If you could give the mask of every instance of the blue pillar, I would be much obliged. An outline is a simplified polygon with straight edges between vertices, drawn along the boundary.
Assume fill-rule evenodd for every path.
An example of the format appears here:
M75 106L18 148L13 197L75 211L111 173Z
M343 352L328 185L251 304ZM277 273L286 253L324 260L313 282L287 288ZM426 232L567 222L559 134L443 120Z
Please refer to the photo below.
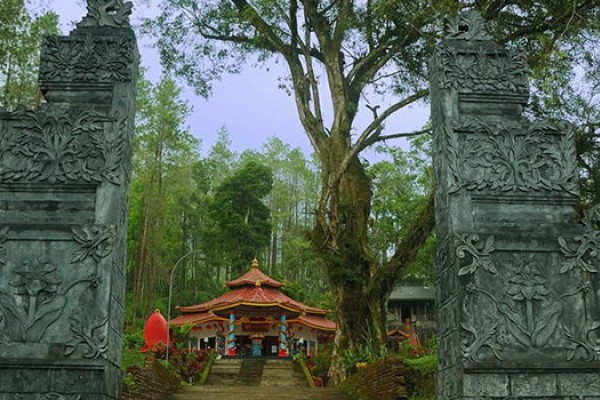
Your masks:
M286 314L282 314L280 318L279 346L279 357L286 357L289 355L288 346L288 326Z

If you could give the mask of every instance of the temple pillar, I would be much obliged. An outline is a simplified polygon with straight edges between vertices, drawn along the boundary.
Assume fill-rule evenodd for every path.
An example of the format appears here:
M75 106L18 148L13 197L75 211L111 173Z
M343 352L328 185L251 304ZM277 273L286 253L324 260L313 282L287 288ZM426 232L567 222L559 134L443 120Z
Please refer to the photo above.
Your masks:
M289 355L288 346L288 328L287 317L285 313L280 316L279 333L279 350L278 357L286 357Z
M481 16L471 11L449 21L446 28L448 35L437 47L430 67L436 219L438 246L436 257L436 299L439 312L440 345L437 396L438 400L469 399L600 399L600 309L596 306L600 293L592 288L598 287L600 209L594 208L586 212L583 223L577 223L578 182L574 132L569 124L561 121L531 121L522 115L529 95L526 63L522 54L498 45L488 37Z
M228 332L226 344L226 354L229 356L236 356L236 346L235 323L235 313L232 311L229 318Z
M136 78L139 59L135 37L129 23L132 4L117 0L107 2L88 0L88 15L69 36L51 36L44 41L40 57L40 87L46 101L39 109L0 113L0 400L116 400L120 398L121 374L120 366L124 315L128 191L131 172L131 139L134 127Z

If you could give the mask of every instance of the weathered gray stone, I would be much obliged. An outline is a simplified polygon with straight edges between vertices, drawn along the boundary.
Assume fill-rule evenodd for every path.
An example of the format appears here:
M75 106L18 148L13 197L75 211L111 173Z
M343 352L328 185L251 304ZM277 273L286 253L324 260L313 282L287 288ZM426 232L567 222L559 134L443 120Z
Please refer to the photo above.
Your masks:
M127 199L130 171L130 140L133 124L138 56L135 38L127 19L131 6L120 1L89 0L87 17L69 37L50 37L44 44L41 57L40 84L47 101L40 109L0 113L0 400L118 400L121 384L120 357L123 316Z
M600 207L588 210L581 224L575 208L578 194L574 133L569 122L529 121L522 114L529 95L526 63L522 54L502 47L488 38L480 15L470 12L448 22L448 37L440 43L430 64L431 83L436 214L438 245L436 260L437 297L441 323L439 389L439 400L478 396L557 399L561 396L577 395L600 396L600 373L583 372L595 369L600 372L600 273ZM574 389L587 384L585 391Z
M511 393L515 396L554 396L558 394L557 387L557 380L556 376L550 372L546 373L540 374L518 374L511 376Z
M581 372L579 373L563 373L558 375L558 387L560 395L585 396L600 396L600 381L598 372Z
M496 397L509 396L510 392L510 384L508 375L496 374L474 374L470 375L466 375L464 381L464 396L477 396Z

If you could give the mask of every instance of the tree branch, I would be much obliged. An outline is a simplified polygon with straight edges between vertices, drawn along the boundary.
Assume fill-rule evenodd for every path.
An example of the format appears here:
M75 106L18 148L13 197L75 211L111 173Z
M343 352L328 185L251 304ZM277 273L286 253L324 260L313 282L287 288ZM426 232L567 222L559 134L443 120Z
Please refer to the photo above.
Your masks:
M316 77L314 72L312 60L309 49L312 47L311 42L311 31L309 28L309 18L305 11L305 22L306 26L305 31L305 36L303 48L303 52L309 81L312 93L313 109L317 122L321 125L323 125L323 121L319 89Z
M387 118L400 109L428 95L430 90L426 89L422 89L412 95L405 98L391 106L380 115L373 120L365 129L359 137L354 146L356 155L363 150L369 145L367 144L377 142L378 130Z
M290 49L275 33L272 26L268 24L246 0L231 0L238 9L243 18L246 17L257 30L259 32L264 35L274 48L278 50L284 57L290 57Z
M375 272L373 279L373 285L383 293L388 293L392 290L402 274L405 267L413 262L419 251L432 233L435 227L434 195L431 193L426 203L417 216L403 232L402 236L394 254L391 259Z
M399 133L386 135L383 136L379 135L375 137L371 137L370 139L365 142L365 148L373 144L384 141L389 140L400 138L412 137L419 136L425 134L431 134L431 129L418 130L420 131Z

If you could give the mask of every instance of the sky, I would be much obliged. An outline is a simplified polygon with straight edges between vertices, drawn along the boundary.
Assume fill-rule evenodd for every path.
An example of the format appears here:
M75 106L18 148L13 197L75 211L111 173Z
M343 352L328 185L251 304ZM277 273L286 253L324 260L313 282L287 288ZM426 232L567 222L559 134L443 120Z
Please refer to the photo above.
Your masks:
M249 66L239 74L226 76L219 82L215 83L212 94L207 100L197 96L182 82L184 89L184 97L192 107L192 113L187 122L192 134L201 140L202 154L207 154L217 137L217 133L221 127L226 127L234 150L240 152L246 149L259 150L269 137L276 136L292 147L298 147L307 155L313 152L310 143L299 121L294 99L278 87L277 77L286 75L282 65L272 62L260 68ZM85 2L81 0L33 0L31 7L34 11L51 10L59 15L61 31L67 35L83 17L86 13ZM408 132L420 129L429 117L429 105L419 104L399 112L386 122L386 129L389 133ZM137 35L142 64L147 70L147 77L155 83L160 79L162 72L157 51L153 46L153 38ZM144 18L150 18L158 13L157 0L144 0L143 5L138 1L134 1L134 13L131 20L134 26ZM363 106L363 111L357 115L357 126L365 126L372 121L372 114ZM384 108L386 104L392 104L396 99L392 96L373 99ZM363 157L375 161L382 158L371 149L363 152ZM407 145L404 140L389 141L389 145Z

